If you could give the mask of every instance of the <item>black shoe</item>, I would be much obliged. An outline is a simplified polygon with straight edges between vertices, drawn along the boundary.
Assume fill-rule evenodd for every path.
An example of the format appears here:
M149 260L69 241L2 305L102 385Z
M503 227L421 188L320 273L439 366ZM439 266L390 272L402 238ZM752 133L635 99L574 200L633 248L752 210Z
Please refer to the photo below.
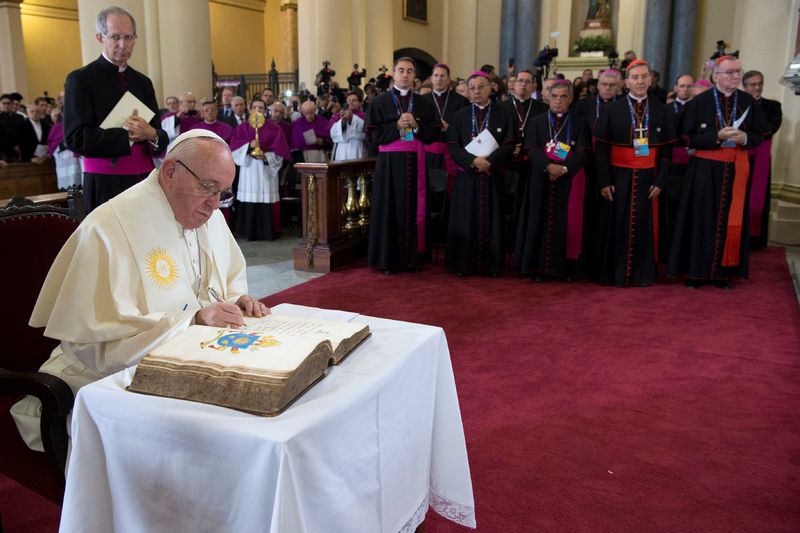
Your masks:
M492 272L487 274L489 278L495 279L499 278L499 273L495 272Z
M713 280L713 285L718 288L724 290L731 290L731 287L726 280L716 280L714 282Z
M563 279L563 281L566 283L572 283L574 281L572 277L568 276Z
M685 284L686 288L693 289L698 289L699 287L699 283L695 280L690 279L685 282Z
M468 275L463 272L459 271L456 273L457 277L462 278L467 276Z
M542 277L538 275L534 275L531 279L533 283L539 283L543 282L543 278Z
M393 274L393 271L390 269L385 269L381 271L382 274L388 276Z

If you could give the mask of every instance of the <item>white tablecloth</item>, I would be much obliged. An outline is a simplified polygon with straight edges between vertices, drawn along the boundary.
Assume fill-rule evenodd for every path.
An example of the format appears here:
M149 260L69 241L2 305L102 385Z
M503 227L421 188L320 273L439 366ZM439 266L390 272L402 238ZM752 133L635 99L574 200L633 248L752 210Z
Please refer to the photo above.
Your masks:
M475 528L474 503L462 423L446 339L442 328L361 316L354 321L368 323L373 335L284 413L271 419L211 405L126 392L134 371L130 369L84 387L78 392L72 416L72 445L60 531L101 532L254 532L412 532L422 521L429 505L446 518ZM272 312L307 316L318 310L284 303Z

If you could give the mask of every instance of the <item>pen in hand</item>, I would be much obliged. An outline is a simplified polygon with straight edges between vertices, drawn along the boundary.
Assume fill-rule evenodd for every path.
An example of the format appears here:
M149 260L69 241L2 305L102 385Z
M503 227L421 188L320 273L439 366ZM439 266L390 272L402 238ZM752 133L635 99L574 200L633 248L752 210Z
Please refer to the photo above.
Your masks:
M208 288L208 292L211 298L214 300L218 302L224 303L223 299L217 292L214 288L209 286ZM243 317L242 321L242 325L246 327L247 325Z

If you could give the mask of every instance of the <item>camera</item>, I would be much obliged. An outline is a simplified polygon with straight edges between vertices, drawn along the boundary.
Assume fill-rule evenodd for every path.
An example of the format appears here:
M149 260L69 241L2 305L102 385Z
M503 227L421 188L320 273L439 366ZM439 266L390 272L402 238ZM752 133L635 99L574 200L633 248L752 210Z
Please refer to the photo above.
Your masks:
M331 62L326 60L323 63L323 68L316 74L315 84L317 87L317 95L320 96L323 94L330 92L330 82L332 77L336 75L335 71L329 68Z

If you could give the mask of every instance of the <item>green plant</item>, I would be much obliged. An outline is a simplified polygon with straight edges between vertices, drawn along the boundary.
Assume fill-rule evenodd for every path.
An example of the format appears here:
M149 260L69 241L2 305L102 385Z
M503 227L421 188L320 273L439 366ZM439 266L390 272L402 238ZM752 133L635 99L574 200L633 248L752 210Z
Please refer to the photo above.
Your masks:
M604 51L612 47L612 41L606 36L598 35L596 36L579 37L575 42L574 47L574 51L578 52L589 51Z

